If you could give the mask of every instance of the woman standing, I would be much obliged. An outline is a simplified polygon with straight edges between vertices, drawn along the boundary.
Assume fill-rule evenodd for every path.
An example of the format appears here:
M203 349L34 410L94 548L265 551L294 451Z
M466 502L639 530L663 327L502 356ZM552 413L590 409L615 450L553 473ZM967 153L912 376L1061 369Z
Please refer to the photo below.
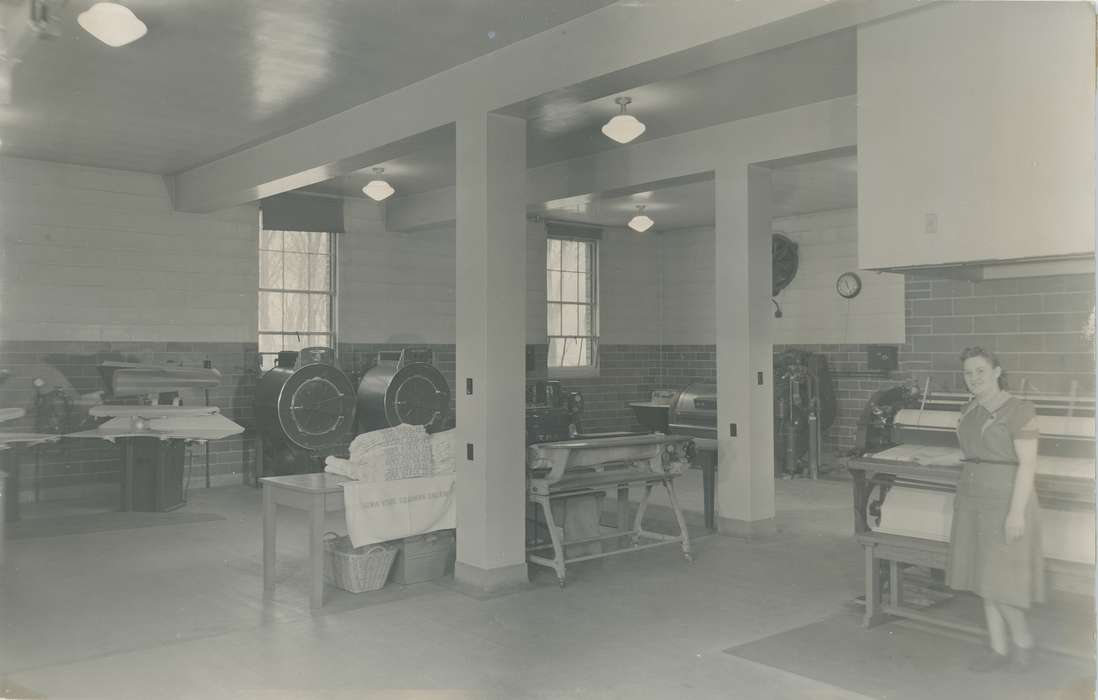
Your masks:
M969 666L973 671L989 671L1012 663L1019 668L1031 663L1034 640L1027 623L1026 612L1034 602L1043 602L1045 595L1038 506L1034 486L1038 439L1035 406L1008 393L1002 368L994 354L979 347L968 348L961 353L965 382L974 397L962 411L957 430L965 462L954 503L950 553L946 583L954 589L973 591L983 599L991 648ZM1015 647L1011 655L1010 637Z

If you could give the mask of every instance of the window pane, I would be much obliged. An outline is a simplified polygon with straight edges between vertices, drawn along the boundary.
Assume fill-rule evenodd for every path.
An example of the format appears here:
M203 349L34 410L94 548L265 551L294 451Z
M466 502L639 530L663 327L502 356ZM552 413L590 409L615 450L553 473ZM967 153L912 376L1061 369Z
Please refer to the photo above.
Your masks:
M330 252L328 246L328 238L329 234L321 232L306 232L306 252L314 254L322 254L326 255Z
M547 269L560 269L561 251L561 241L558 239L548 239L547 260Z
M287 252L308 252L310 243L310 232L288 231L283 232L284 247Z
M282 264L281 266L282 253L269 251L260 251L259 256L259 284L260 288L267 288L271 289L282 288Z
M562 269L568 271L574 271L578 270L578 252L581 244L576 241L566 240L561 242L562 246Z
M577 271L586 272L590 270L590 260L593 244L584 242L580 244L578 259Z
M581 357L581 345L578 339L574 338L565 338L564 341L562 361L562 366L569 367L579 366Z
M324 294L309 294L308 323L302 330L317 331L326 332L330 330L330 299L328 295Z
M561 272L561 292L560 297L562 301L579 301L579 284L581 276L577 273L573 272Z
M586 306L576 306L577 324L576 335L592 335L590 307Z
M282 251L282 231L277 231L260 230L260 241L259 245L260 249Z
M557 301L561 300L561 273L553 270L547 270L547 299L551 301Z
M593 284L593 275L586 274L581 276L580 283L580 300L586 303L594 303Z
M287 332L306 330L307 328L308 307L310 295L302 293L285 293L283 307L283 327Z
M282 349L282 335L264 334L260 333L258 347L260 353L276 353Z
M308 255L309 273L309 284L308 289L315 291L322 291L326 292L330 291L330 257L326 255Z
M548 355L548 366L553 367L557 367L562 366L562 362L563 338L549 338Z
M322 334L311 334L305 338L308 343L308 347L333 347L330 335Z
M286 252L283 257L283 274L284 278L283 287L286 289L303 290L308 288L308 276L309 256L301 253L294 253Z
M259 292L259 331L279 331L283 330L282 292Z
M284 350L289 350L298 351L307 346L306 340L307 336L300 334L283 335L283 340Z
M549 303L547 313L547 335L559 335L562 333L561 328L561 308L560 304L554 303Z
M579 335L578 320L578 306L569 304L562 306L561 315L561 319L562 335Z

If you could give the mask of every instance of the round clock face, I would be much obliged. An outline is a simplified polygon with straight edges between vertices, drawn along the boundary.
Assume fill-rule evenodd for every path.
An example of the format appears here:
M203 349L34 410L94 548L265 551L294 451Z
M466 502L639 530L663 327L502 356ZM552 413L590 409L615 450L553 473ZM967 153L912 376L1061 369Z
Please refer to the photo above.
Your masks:
M855 297L861 292L862 284L860 277L855 273L851 272L847 272L840 275L836 283L836 289L839 295L846 299L850 299Z

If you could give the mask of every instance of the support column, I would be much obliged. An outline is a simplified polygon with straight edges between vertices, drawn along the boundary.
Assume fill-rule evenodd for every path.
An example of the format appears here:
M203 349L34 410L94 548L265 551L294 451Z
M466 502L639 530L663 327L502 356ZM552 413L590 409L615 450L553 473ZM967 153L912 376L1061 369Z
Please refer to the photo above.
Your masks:
M526 321L525 121L514 117L488 114L457 121L456 328L457 500L458 512L456 582L472 592L492 593L526 584L525 533L525 428L524 361Z
M718 398L718 450L717 493L718 531L723 534L747 537L767 536L774 533L774 499L772 333L773 308L771 298L771 170L760 166L735 165L715 171L716 204L715 239L716 281L716 355ZM730 424L735 424L735 436L731 435Z

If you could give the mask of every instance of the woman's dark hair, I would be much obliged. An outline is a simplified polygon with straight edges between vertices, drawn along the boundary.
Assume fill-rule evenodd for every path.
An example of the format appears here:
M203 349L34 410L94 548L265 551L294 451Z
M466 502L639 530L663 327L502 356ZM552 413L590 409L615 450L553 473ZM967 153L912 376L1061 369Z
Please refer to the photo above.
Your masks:
M979 346L971 346L964 349L961 353L960 357L962 364L967 360L978 357L985 359L993 368L997 367L1001 368L1001 364L998 358L994 353ZM1007 389L1006 369L1002 370L998 379L998 384L1000 389Z

